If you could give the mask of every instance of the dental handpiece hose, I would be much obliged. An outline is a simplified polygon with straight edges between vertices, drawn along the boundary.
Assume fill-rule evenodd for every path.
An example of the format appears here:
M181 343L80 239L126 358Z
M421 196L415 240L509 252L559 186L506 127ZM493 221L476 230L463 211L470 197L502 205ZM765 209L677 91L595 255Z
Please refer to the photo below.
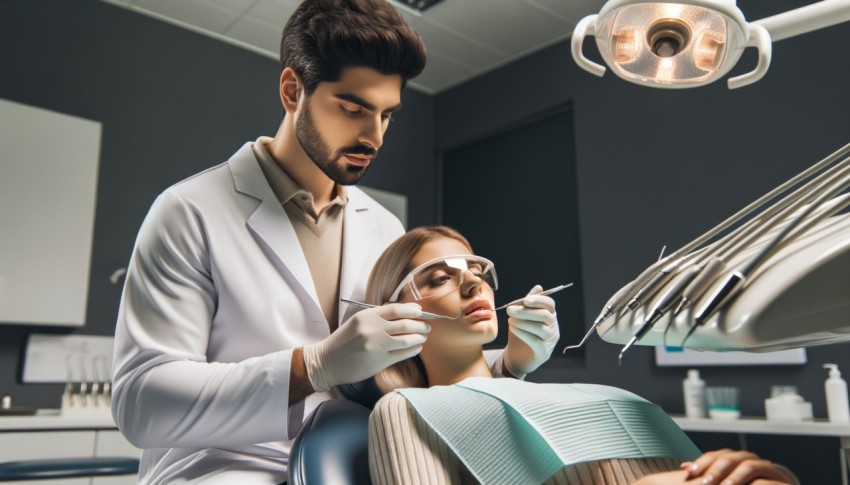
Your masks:
M711 298L696 315L694 324L685 336L682 346L698 327L702 325L724 304L731 299L739 292L747 278L756 270L763 261L767 259L781 243L787 235L823 203L839 194L850 185L850 179L846 179L829 191L823 194L815 201L811 203L802 210L769 242L752 258L738 270L729 275Z

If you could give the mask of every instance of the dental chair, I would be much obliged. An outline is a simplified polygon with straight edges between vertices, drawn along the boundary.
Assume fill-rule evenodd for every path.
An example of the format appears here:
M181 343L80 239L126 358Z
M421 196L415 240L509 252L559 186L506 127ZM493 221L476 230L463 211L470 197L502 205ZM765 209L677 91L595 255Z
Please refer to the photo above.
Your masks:
M290 457L288 485L313 485L317 484L354 485L366 485L371 484L368 459L368 424L369 416L374 405L382 395L371 378L358 383L342 385L338 388L347 399L335 399L322 402L305 421L292 446Z

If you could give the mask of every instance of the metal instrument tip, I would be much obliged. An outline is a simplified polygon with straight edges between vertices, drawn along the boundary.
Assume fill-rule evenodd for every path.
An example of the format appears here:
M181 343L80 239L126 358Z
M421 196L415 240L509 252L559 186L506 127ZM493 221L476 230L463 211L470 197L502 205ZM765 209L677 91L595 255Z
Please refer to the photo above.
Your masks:
M622 360L625 353L637 340L638 338L637 336L633 336L622 349L619 354L618 359L618 365L622 365Z

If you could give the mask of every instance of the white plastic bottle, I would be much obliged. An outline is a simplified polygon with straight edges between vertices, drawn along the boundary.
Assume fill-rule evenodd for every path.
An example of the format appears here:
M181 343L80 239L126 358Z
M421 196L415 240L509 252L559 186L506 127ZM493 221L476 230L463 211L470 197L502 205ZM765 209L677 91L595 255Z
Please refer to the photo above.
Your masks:
M705 381L700 378L699 371L695 369L689 369L687 377L683 382L685 409L686 416L690 418L702 418L706 416L705 385Z
M825 391L827 404L828 416L830 422L843 423L850 423L850 406L848 406L848 393L846 381L841 378L841 373L836 364L824 364L824 368L830 368L829 377L825 382Z

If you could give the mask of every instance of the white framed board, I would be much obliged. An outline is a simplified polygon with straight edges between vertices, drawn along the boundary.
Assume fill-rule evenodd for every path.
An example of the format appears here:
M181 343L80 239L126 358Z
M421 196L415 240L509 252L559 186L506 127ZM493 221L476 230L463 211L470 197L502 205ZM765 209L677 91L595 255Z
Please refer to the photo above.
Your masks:
M101 135L101 123L48 110L0 99L0 324L15 324L81 326L85 324L94 223Z

